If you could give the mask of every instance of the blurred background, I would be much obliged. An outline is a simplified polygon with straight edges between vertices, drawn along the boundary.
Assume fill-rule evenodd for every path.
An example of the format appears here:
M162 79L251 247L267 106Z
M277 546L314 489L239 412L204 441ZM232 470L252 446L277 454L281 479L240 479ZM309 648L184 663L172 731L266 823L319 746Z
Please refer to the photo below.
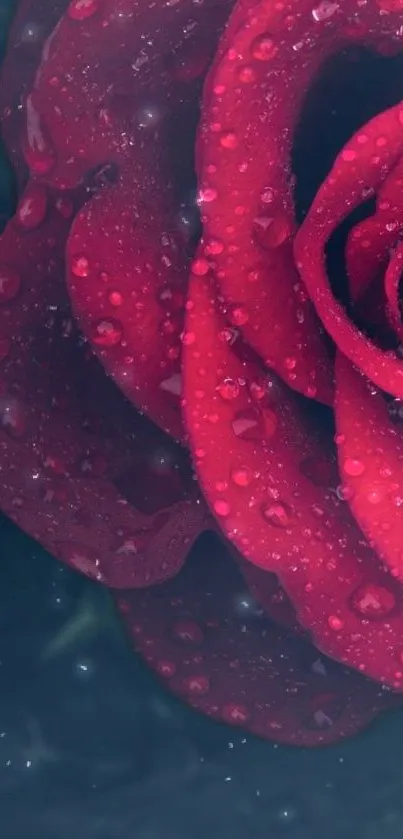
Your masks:
M202 718L166 694L131 649L106 591L63 567L5 519L0 521L0 839L89 839L320 839L398 839L403 838L403 713L390 714L354 740L334 747L313 751L276 746ZM0 217L5 216L13 201L13 178L4 160L0 170ZM0 0L0 31L4 46L12 5L9 0ZM356 84L368 88L370 75L357 77ZM312 190L312 179L308 171L306 191ZM336 124L330 120L328 131L334 135ZM350 132L347 115L342 132Z

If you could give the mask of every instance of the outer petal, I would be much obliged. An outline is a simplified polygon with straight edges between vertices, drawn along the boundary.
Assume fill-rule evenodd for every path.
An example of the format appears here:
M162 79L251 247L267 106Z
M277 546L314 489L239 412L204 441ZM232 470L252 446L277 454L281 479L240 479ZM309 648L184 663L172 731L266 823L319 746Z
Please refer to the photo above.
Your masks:
M347 499L356 518L366 535L393 576L403 580L403 439L400 425L393 422L387 403L381 394L373 388L347 358L338 352L336 364L336 418L338 433L339 462ZM371 609L382 611L383 598L389 595L380 590L378 595L374 589Z
M308 432L295 402L286 388L270 379L262 383L261 372L252 361L240 358L228 344L224 319L218 315L208 280L193 279L191 283L184 370L185 414L200 482L210 505L223 530L247 559L264 569L276 573L294 605L301 625L310 631L316 645L326 653L398 688L403 686L401 634L403 630L403 594L399 585L382 570L374 553L367 548L346 506L337 497L329 474L327 489L318 484L318 477L307 469L307 462L328 461L332 454L321 448ZM379 589L389 593L375 616L367 606L366 592Z
M352 12L349 0L333 3L303 0L278 4L269 0L256 4L243 3L234 10L223 44L206 85L203 135L198 154L201 167L200 201L203 215L205 243L208 249L210 239L221 244L212 262L218 284L245 337L265 362L297 390L326 402L331 400L331 374L324 341L310 305L300 287L292 253L292 241L295 231L293 204L293 180L290 161L292 141L305 94L324 60L353 41L384 47L386 39L394 46L399 14L388 14L377 2L361 4ZM318 272L313 277L310 236L303 274L320 317L324 317L325 302L318 307L316 289ZM336 338L334 325L329 334ZM327 326L333 314L324 319Z
M140 592L122 593L117 600L135 647L174 693L198 710L219 721L243 728L268 739L300 746L321 746L354 733L394 699L374 684L324 658L310 645L277 628L256 610L245 611L242 604L247 596L240 575L215 543L201 542L195 554L176 578L165 584Z
M75 185L95 167L113 163L120 164L131 159L134 147L150 142L144 129L156 127L159 112L165 115L178 100L188 99L188 83L198 78L206 68L214 49L213 31L218 34L230 7L229 2L210 2L208 8L190 3L158 3L146 5L138 0L92 0L84 5L82 0L72 0L64 17L48 42L27 112L27 155L32 170L37 173L36 154L39 139L46 136L49 148L49 165L45 173L39 158L40 173L57 186Z
M64 285L63 251L74 208L72 196L61 197L32 182L22 197L17 213L0 239L0 313L1 361L0 438L2 478L0 489L0 508L52 553L88 574L113 586L142 586L175 574L185 558L191 544L205 524L206 512L197 499L197 492L184 453L134 412L103 372L75 330Z
M68 0L20 0L9 34L6 55L1 68L0 99L1 133L20 180L26 179L26 168L22 156L20 142L25 116L22 104L26 95L34 80L44 44L68 4Z

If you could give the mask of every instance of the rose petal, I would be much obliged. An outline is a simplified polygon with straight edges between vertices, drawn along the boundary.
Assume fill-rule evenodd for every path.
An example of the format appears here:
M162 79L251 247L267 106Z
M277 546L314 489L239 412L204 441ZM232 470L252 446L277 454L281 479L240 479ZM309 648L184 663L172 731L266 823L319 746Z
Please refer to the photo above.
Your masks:
M0 435L2 478L0 489L0 508L53 554L92 577L113 586L143 586L176 574L197 534L205 527L206 512L199 502L185 453L135 413L105 375L75 329L64 284L63 251L74 208L74 196L58 196L41 185L29 184L15 216L0 239L0 332L1 364Z
M268 739L300 746L324 745L356 732L389 702L387 695L376 685L320 656L313 647L281 630L252 609L245 612L241 602L249 596L233 564L226 559L218 545L200 542L193 557L175 579L160 586L140 592L122 593L117 600L135 647L174 693L198 710L217 720L245 729Z
M379 115L358 132L338 157L329 176L318 192L307 218L297 236L295 246L297 265L322 322L340 349L377 385L395 396L403 396L403 364L395 355L382 350L371 341L351 322L342 306L334 297L326 275L325 258L325 246L331 234L339 224L362 200L363 186L376 190L385 178L385 172L391 172L399 161L403 153L403 137L402 133L403 109L398 105Z
M55 158L45 174L48 181L58 186L73 186L82 180L88 172L106 164L124 164L132 158L134 149L152 142L160 120L177 100L190 98L187 89L190 82L196 82L208 65L214 48L213 32L220 33L230 4L227 0L210 0L209 7L185 3L175 4L157 3L146 6L127 0L92 0L86 8L72 1L47 46L37 78L28 113L27 127L31 137L27 144L31 167L36 172L35 153L36 147L32 124L41 135L46 135ZM70 49L74 42L74 55Z
M402 688L403 682L401 633L403 628L403 594L395 580L383 571L375 555L366 546L344 502L339 500L333 486L324 489L305 475L306 458L326 459L331 455L306 430L297 404L285 387L269 379L269 398L265 394L259 369L250 361L240 360L225 339L225 321L218 315L208 279L191 280L186 331L192 338L185 346L184 373L185 415L200 482L209 504L224 532L248 561L276 574L295 607L300 624L311 632L314 642L323 652L397 688ZM374 616L361 608L366 588L372 591L381 589L388 592L388 602Z
M126 173L125 183L101 192L83 209L74 223L67 247L68 286L75 314L90 343L108 372L126 396L160 426L179 440L183 434L180 410L181 384L180 356L187 277L187 259L183 240L174 225L174 213L169 213L168 195L161 207L159 185L142 174L136 179L133 171Z
M8 47L1 67L0 94L1 132L20 182L26 179L26 168L21 151L20 139L25 117L22 105L27 92L32 85L44 44L66 7L69 0L55 0L51 3L47 0L19 0L17 10L8 37Z
M342 353L338 353L336 364L336 416L339 444L339 462L349 504L359 524L384 563L388 566L393 576L403 580L402 524L403 520L403 446L402 431L398 424L393 424L387 404L381 393L377 392Z

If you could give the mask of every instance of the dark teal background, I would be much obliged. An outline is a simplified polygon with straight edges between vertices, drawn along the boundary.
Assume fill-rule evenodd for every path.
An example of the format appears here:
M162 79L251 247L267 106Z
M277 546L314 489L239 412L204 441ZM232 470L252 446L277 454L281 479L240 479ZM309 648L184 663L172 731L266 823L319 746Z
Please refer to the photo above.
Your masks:
M403 714L391 715L353 741L321 751L294 750L263 742L196 716L163 692L129 648L106 592L60 566L6 520L0 523L0 839L228 839L403 839ZM13 179L3 158L0 176L0 214L13 203ZM3 39L11 5L3 0L0 9L0 32Z

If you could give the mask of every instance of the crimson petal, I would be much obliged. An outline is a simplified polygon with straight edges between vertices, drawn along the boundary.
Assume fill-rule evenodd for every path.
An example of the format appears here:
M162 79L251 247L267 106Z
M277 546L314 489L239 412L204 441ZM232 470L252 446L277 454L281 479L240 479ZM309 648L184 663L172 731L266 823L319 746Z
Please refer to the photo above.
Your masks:
M0 98L1 132L20 182L26 178L26 168L21 151L20 139L25 119L23 104L27 92L32 85L46 39L52 31L66 7L69 0L53 0L50 4L48 0L20 0L8 37L8 47L1 69Z
M244 613L242 604L247 592L232 562L227 561L217 545L201 541L193 557L172 581L141 592L125 592L115 596L135 647L174 693L196 709L215 719L252 732L269 739L298 746L316 746L325 745L356 732L393 700L376 685L320 656L313 647L278 628L256 611Z
M381 393L375 390L345 356L338 352L336 363L336 418L338 433L339 463L347 498L355 517L382 560L389 568L392 575L403 581L402 519L403 513L403 441L400 426L392 422L387 403ZM389 597L389 593L380 591L378 599L375 590L370 607L375 614L378 600L382 611L382 597Z
M21 199L15 218L11 220L0 240L0 295L1 377L0 422L2 469L0 508L49 551L90 576L113 586L143 586L176 573L198 533L205 527L206 513L199 499L184 453L137 415L107 378L75 329L64 284L64 248L74 209L74 196L59 195L32 181Z
M345 504L339 500L333 487L324 490L305 475L301 464L309 457L325 459L331 456L307 431L295 400L283 385L273 380L266 382L266 397L259 368L250 361L240 360L228 343L224 318L219 316L208 278L191 280L184 365L185 416L200 482L209 504L223 530L245 558L264 569L276 573L295 607L300 624L311 632L314 642L323 652L397 688L403 687L401 634L403 630L403 593L395 580L383 571L375 554L368 549ZM389 598L374 616L366 611L365 591L381 589L389 592Z

